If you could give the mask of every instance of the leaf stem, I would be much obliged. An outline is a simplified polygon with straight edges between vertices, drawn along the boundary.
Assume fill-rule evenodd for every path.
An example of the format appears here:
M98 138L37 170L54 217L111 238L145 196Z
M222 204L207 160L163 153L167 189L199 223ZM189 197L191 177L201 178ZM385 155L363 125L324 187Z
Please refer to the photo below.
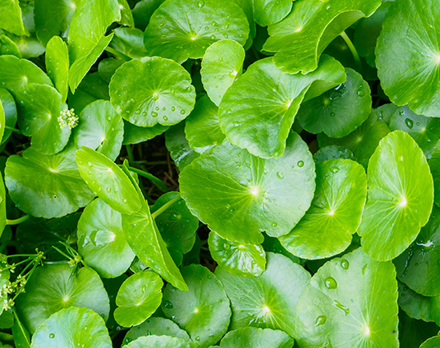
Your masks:
M347 45L350 50L352 54L357 68L359 72L362 72L362 63L359 55L356 48L355 47L351 40L348 36L345 31L339 36L341 36Z
M135 161L132 149L131 150L131 145L126 145L125 148L126 146L126 150L128 157L128 158L130 162L131 163L135 162Z
M126 167L131 171L150 180L163 192L168 192L168 187L158 178L151 174L136 168L130 166Z
M6 219L6 225L16 225L26 221L30 216L28 215L24 215L26 216L23 216L17 219L12 220Z
M125 61L131 61L131 58L120 52L116 50L111 47L106 47L106 49L105 50L110 53L121 59Z
M22 134L22 133L19 129L13 128L15 127L4 126L5 129L9 130L18 134Z
M153 213L151 214L153 218L154 219L166 210L171 206L178 201L182 199L180 195L179 196L174 198L165 204Z

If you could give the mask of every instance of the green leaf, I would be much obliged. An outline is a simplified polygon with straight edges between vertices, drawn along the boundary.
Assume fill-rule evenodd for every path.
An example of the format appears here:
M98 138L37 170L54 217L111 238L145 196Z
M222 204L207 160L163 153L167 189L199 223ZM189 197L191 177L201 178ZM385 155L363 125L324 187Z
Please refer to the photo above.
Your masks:
M378 145L381 139L389 133L389 127L383 122L379 121L376 112L372 112L368 118L360 127L345 137L337 139L338 138L330 138L322 133L318 135L319 146L323 147L331 145L336 145L343 146L352 151L356 159L365 167L367 167L368 162Z
M256 348L292 348L294 343L293 339L289 335L282 331L267 329L261 329L250 327L229 331L222 340L220 344L220 348L245 348L249 347Z
M163 281L156 273L148 271L142 271L134 274L126 279L119 289L116 299L117 308L114 313L115 319L118 324L124 327L128 327L139 324L143 322L154 313L161 303L162 297L162 293Z
M6 226L7 214L7 198L5 186L4 182L3 177L4 176L0 175L0 237L1 237ZM1 102L0 104L0 110L1 108Z
M354 70L346 69L347 81L316 98L315 98L301 105L297 117L301 126L309 132L315 134L323 132L330 137L339 138L346 136L350 133L358 128L369 117L371 110L372 100L370 88L367 82L363 79L361 75Z
M391 104L385 104L379 107L373 111L373 112L377 114L377 119L389 125L391 118L394 113L399 107L396 105L389 103Z
M280 236L288 233L298 222L310 206L315 188L315 166L311 155L306 145L295 132L288 138L286 151L281 158L265 160L251 155L247 151L226 143L216 146L188 165L179 177L181 195L185 200L191 212L221 236L229 240L247 244L259 244L264 240L260 231L265 231L272 236Z
M22 58L22 55L17 45L9 37L5 35L1 35L0 38L0 55L12 55L17 57L18 58Z
M10 309L6 311L3 310L3 312L0 316L0 327L2 330L7 329L11 329L14 325L15 324L14 315L11 309Z
M79 119L78 125L74 131L74 141L77 147L86 146L99 152L111 159L115 161L121 150L124 132L124 128L122 119L116 112L109 101L98 100L91 103L82 110Z
M439 140L432 154L432 156L429 162L430 167L432 175L433 175L434 183L434 199L436 204L440 207L440 140Z
M352 240L352 234L356 232L360 224L367 193L367 178L363 167L354 161L341 159L335 159L316 164L316 189L314 198L310 208L306 214L290 233L279 238L283 246L291 253L301 258L310 259L322 259L336 255L344 251L350 244Z
M17 120L17 110L14 98L6 89L0 87L0 102L2 106L5 116L5 125L11 128L15 127ZM12 133L12 129L5 129L3 135L1 143L3 144L6 143Z
M254 12L254 19L257 24L263 27L271 25L276 23L280 21L286 17L290 12L292 8L292 0L282 0L280 5L280 1L276 0L253 0Z
M282 330L288 333L291 337L296 337L294 316L298 299L303 291L309 283L310 279L310 274L299 265L294 263L286 257L279 254L267 253L267 268L260 276L251 278L234 276L220 268L216 268L216 274L224 285L227 294L232 304L232 319L230 327L232 330L249 326Z
M202 62L201 74L203 85L208 94L209 97L218 107L225 93L237 78L241 76L245 54L243 47L235 41L231 40L221 40L214 43L205 51Z
M64 0L60 1L44 0L35 0L35 8L34 12L35 24L35 28L37 32L37 37L45 47L49 41L54 36L56 36L62 33L63 38L67 37L67 31L75 10L80 3L80 0Z
M149 22L151 17L154 12L165 0L142 0L137 2L134 8L133 7L132 13L136 27L144 32Z
M32 147L41 153L47 155L53 155L59 153L68 143L71 132L69 125L62 128L58 119L63 111L66 110L66 106L62 103L62 96L51 86L32 83L24 86L20 89L16 91L15 96L18 102L18 112L20 116L18 120L18 124L23 134L32 137L31 142Z
M370 159L368 169L368 199L363 213L362 220L358 233L362 236L362 246L366 253L375 259L382 261L391 260L399 255L416 239L421 227L427 223L432 210L433 200L433 180L426 159L421 150L415 142L408 134L401 131L395 131L386 136L380 143L374 154Z
M32 348L63 347L71 348L75 347L93 348L97 347L102 348L111 348L112 346L108 331L102 318L90 309L84 308L71 307L60 311L54 314L41 325L32 337Z
M121 59L110 58L106 58L102 60L101 60L98 65L98 72L100 77L108 83L109 83L116 70L123 64L125 63L125 61Z
M381 4L382 0L345 0L326 2L319 0L298 0L293 7L293 11L282 21L269 27L268 31L270 36L263 48L266 52L278 52L274 59L276 66L282 70L294 74L301 72L305 74L313 71L318 67L319 57L326 47L347 28L361 18L370 16Z
M146 337L141 337L125 346L127 348L195 348L200 347L198 344L185 341L185 340L178 338L166 336L148 336Z
M431 158L432 151L440 138L440 119L432 118L419 115L410 110L408 106L404 106L398 108L391 117L389 125L391 131L398 130L404 131L411 135L423 151L427 159Z
M202 153L217 144L221 144L225 138L225 136L220 129L218 115L218 109L214 103L206 96L204 96L198 100L193 111L187 119L185 123L185 133L189 146L197 152Z
M158 57L147 57L140 60L133 60L122 65L113 76L110 83L110 95L112 104L118 113L126 120L138 126L145 127L151 127L159 123L164 126L170 126L178 123L189 115L195 104L195 90L191 83L190 75L184 68L171 60Z
M399 294L399 298L398 302L401 309L405 311L411 318L421 319L427 322L436 322L438 325L440 322L440 296L431 297L427 297L419 294L415 292L402 283L398 281Z
M79 173L91 190L108 205L115 210L125 214L131 214L140 211L143 205L136 189L125 173L112 161L102 154L84 146L75 152L75 157L78 164Z
M440 117L440 106L439 102L440 94L440 78L438 72L440 61L438 37L440 33L440 27L436 21L440 14L440 10L435 0L405 0L395 2L388 12L383 23L383 28L378 40L376 50L378 73L383 89L393 103L400 106L408 104L409 108L417 114L434 117ZM430 9L425 12L421 9Z
M80 1L73 15L69 30L69 46L70 60L72 63L69 78L69 85L72 92L73 93L89 70L105 49L112 39L113 35L104 36L109 25L114 22L121 20L121 13L120 6L117 0L92 0L88 1Z
M440 344L440 337L438 336L434 337L433 337L424 342L420 347L421 348L435 348L439 346Z
M110 45L110 46L123 54L128 57L133 58L140 58L148 56L143 43L144 33L140 29L134 28L130 28L123 27L114 29L114 36Z
M419 294L426 296L435 296L440 295L440 290L438 286L440 279L440 251L437 250L437 246L440 242L440 208L434 206L429 222L422 228L416 239L405 252L400 255L395 261L398 278L404 283Z
M41 56L45 52L45 48L36 37L35 35L27 37L25 36L17 36L10 33L5 33L16 45L19 49L22 57L25 58L35 58Z
M404 312L400 312L399 319L399 332L400 348L408 348L419 347L423 342L425 340L437 334L439 330L439 327L433 323L428 323L421 321L409 318Z
M158 227L164 241L168 248L176 250L184 254L188 253L192 248L194 244L196 236L196 232L199 226L199 222L197 218L191 214L191 213L183 200L179 200L166 209L166 210L156 217L155 222ZM168 192L159 197L151 208L151 212L153 213L170 201L180 196L179 192Z
M42 267L38 267L34 272L26 285L26 292L17 297L17 310L24 323L31 333L34 333L41 324L54 313L58 312L62 309L74 306L90 308L100 315L107 319L109 314L109 298L97 273L92 269L88 267L79 268L77 272L73 274L74 269L67 264L56 265L46 265Z
M230 241L221 237L215 232L211 230L208 241L211 257L217 262L219 266L235 276L246 276L251 277L260 275L264 271L266 264L266 259L264 250L262 246L258 244L242 244Z
M93 199L93 195L78 173L78 167L74 159L75 146L70 145L60 153L53 156L44 155L31 148L25 150L21 156L10 156L6 162L5 177L5 182L12 200L21 210L33 216L47 218L60 217L74 212L80 208L85 206Z
M182 328L188 332L192 341L199 343L203 347L207 347L217 342L227 331L230 319L231 313L229 302L222 285L215 275L211 273L208 269L200 265L191 265L183 268L182 273L189 290L187 292L179 291L168 284L164 291L164 301L162 305L162 309L166 316L170 318L174 321Z
M282 246L278 238L268 236L268 235L264 233L264 241L262 245L265 251L284 255L285 256L295 263L300 263L300 259L289 252Z
M48 76L37 66L33 63L25 59L20 59L14 56L0 56L0 70L2 73L0 76L0 86L10 91L15 96L17 91L22 87L28 84L33 83L44 84L52 86L52 83Z
M108 83L100 77L99 73L91 73L86 76L76 90L74 95L70 91L68 98L69 102L69 106L74 109L77 114L78 114L90 103L99 99L109 100Z
M100 199L96 199L85 208L78 223L78 251L83 258L85 263L97 271L102 277L109 278L117 277L126 272L135 256L133 252L127 243L122 227L122 218L120 213L114 210L107 205Z
M29 348L31 347L31 343L30 336L28 331L24 326L17 315L15 309L13 312L15 320L14 319L14 324L12 328L12 334L14 338L14 342L16 347L19 348Z
M213 43L219 40L228 38L244 45L249 34L249 25L245 15L240 7L233 0L224 0L220 3L215 0L204 0L194 1L177 0L165 2L154 12L146 29L144 39L145 46L150 56L159 56L172 59L181 64L189 58L195 59L203 57L207 48Z
M179 169L181 171L196 158L200 155L190 147L184 131L185 126L185 122L182 122L170 128L165 134L165 143L171 157Z
M330 145L321 148L313 155L315 163L322 162L324 162L331 159L350 159L354 160L354 156L352 151L347 148L343 146L334 145Z
M139 127L129 122L124 120L124 132L123 145L138 144L150 140L163 133L167 131L170 128L165 126L158 124L152 127Z
M59 36L54 36L47 44L45 58L47 73L53 82L56 88L61 95L61 101L64 102L66 101L68 93L68 80L69 62L69 58L68 49L66 44Z
M150 317L142 323L131 328L127 333L123 341L123 345L135 340L140 337L145 336L153 335L158 336L167 336L180 338L184 340L189 341L190 340L189 335L176 324L172 321L168 319L157 317Z
M141 210L137 213L130 215L122 215L122 223L126 239L132 249L141 261L147 265L164 279L183 291L187 291L187 286L179 270L176 266L169 253L165 243L162 238L155 221L151 216L148 204L144 204Z
M377 262L364 253L360 248L353 252L327 262L312 278L309 286L305 289L298 302L295 319L296 325L296 340L300 347L337 346L354 348L361 347L399 347L397 328L398 324L397 285L394 266L391 262Z
M7 31L20 36L24 35L29 37L29 32L23 22L22 16L22 12L18 1L14 0L0 0L0 6L1 10L0 15L0 29L4 29Z
M119 24L130 27L134 27L134 21L130 6L127 0L118 0L120 11L121 9L121 20L119 20Z
M272 58L262 59L251 65L245 73L228 89L223 98L219 110L220 126L223 132L231 143L247 150L254 155L264 158L279 157L284 153L287 138L301 103L306 100L313 98L345 81L345 73L341 64L329 56L324 56L321 61L319 69L307 75L292 75L282 72L275 65Z

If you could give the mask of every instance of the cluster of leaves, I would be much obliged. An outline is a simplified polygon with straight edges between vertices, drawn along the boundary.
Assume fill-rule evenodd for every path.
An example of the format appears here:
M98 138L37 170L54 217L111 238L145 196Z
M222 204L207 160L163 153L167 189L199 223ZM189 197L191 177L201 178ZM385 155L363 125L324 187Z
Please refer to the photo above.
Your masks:
M440 347L440 141L440 5L434 0L0 0L0 232L0 331L0 346L21 348L74 347L179 348L204 347L238 348L345 347Z

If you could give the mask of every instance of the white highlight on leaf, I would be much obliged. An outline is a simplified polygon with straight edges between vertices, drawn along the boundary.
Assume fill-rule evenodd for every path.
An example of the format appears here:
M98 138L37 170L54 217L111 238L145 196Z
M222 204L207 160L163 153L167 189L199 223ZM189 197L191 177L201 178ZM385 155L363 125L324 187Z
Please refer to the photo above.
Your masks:
M407 205L407 201L406 197L403 197L403 195L399 203L399 205L402 207L406 207Z
M363 331L365 336L370 336L370 329L368 325L365 325L364 329Z
M69 297L70 296L66 295L62 298L64 302L68 302L69 301Z
M250 189L250 193L254 196L258 196L258 195L260 191L258 187L256 186L251 186Z
M266 305L265 304L262 308L262 311L266 314L270 313L271 312L270 308Z
M334 210L330 210L328 213L328 215L333 216L334 216L335 212Z
M197 313L200 311L198 310L200 309L196 308L194 309L194 313L198 314Z

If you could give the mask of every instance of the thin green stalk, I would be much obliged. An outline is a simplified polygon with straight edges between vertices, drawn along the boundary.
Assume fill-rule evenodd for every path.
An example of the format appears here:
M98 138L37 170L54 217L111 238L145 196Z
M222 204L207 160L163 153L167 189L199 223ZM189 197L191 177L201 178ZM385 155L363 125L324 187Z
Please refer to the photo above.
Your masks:
M178 196L168 202L158 209L158 210L151 214L153 218L154 219L166 210L171 206L178 201L182 199L180 196Z
M26 216L23 216L17 219L12 220L6 219L6 225L16 225L21 223L25 221L29 218L29 215L24 215Z
M105 50L110 53L121 59L125 61L131 61L131 58L120 52L110 47L107 47Z
M163 192L168 192L168 187L158 178L151 174L136 168L130 166L126 167L131 171L150 180Z
M134 163L135 161L132 149L131 150L131 145L127 145L125 146L126 148L127 153L130 163Z
M22 132L18 129L12 127L6 126L4 126L5 129L10 130L13 132L14 132L18 134L22 134Z
M357 68L359 72L362 72L362 63L359 55L356 48L355 47L351 40L348 36L345 31L339 36L341 36L347 45L350 50L352 54Z

